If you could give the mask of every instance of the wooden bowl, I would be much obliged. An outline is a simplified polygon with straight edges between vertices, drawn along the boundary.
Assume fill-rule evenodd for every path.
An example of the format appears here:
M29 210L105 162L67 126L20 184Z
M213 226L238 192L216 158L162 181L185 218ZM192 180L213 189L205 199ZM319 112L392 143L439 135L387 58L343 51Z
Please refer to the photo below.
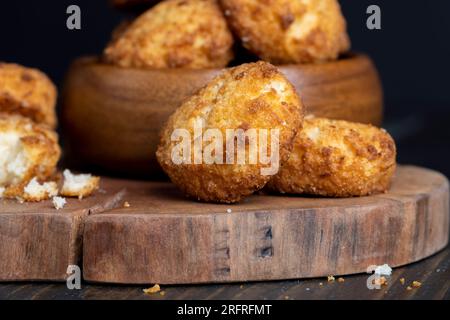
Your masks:
M144 176L161 176L161 170L156 161L155 153L159 139L159 131L167 119L184 100L219 73L220 69L191 70L181 69L148 70L136 69L126 69L104 64L94 57L83 57L73 63L67 75L62 97L62 124L64 129L66 149L69 160L103 169L110 173ZM316 65L291 65L279 66L281 70L295 86L311 114L337 119L342 119L378 125L381 123L383 106L382 89L376 69L370 59L364 55L351 55L337 61Z

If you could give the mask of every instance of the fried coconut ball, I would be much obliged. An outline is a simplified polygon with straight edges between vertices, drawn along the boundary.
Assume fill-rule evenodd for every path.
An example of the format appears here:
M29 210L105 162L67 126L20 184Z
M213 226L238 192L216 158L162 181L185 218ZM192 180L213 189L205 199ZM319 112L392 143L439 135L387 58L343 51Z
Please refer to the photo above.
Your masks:
M342 197L363 196L387 191L396 167L396 148L393 140L389 134L383 130L370 125L318 118L311 118L304 121L303 128L296 137L293 150L288 161L279 172L268 184L268 188L281 193L302 194L302 193L316 195L335 197Z
M0 112L4 113L19 114L30 118L36 122L45 124L53 128L56 126L56 119L55 108L57 93L56 87L46 75L38 70L24 67L16 64L0 63Z
M38 180L44 182L54 173L61 152L59 147L57 134L44 126L35 123L29 119L16 115L0 114L0 188L2 191L2 197L9 198L14 198L19 197L25 200L36 201L42 200L32 196L37 193L32 192L37 184ZM53 185L47 185L43 188L48 190L48 194L53 194ZM35 180L30 186L29 183L35 178Z
M276 156L278 156L280 166L288 157L292 147L294 137L301 126L303 115L303 106L294 88L282 74L273 66L265 62L260 62L242 65L225 71L183 104L170 118L162 132L162 137L157 152L157 160L173 182L192 198L203 201L211 202L234 203L262 188L278 170ZM242 133L250 135L256 132L259 140L263 136L261 128L266 130L267 149L257 152L258 161L250 161L251 150L262 150L254 148L250 138L243 137ZM191 153L180 152L179 145L185 138L189 139L185 149L190 149ZM173 136L177 129L184 130L182 139ZM196 143L202 147L203 154L198 155L195 150ZM275 161L261 161L262 154ZM208 161L206 155L215 156L215 162ZM206 148L212 145L219 148L212 151ZM204 128L201 133L195 130L195 126ZM209 129L218 131L218 135L212 135L212 131L208 133ZM242 152L237 150L245 150L245 161L243 161ZM280 137L271 136L277 130ZM174 157L182 157L182 161L178 160L174 161ZM260 148L264 143L257 143ZM238 132L242 132L239 139Z
M245 47L266 61L277 64L322 62L336 59L340 53L347 51L351 45L346 29L346 21L342 14L337 0L267 0L263 1L255 0L220 0L231 26L234 31L239 37Z
M137 18L120 36L116 36L105 50L104 55L107 62L123 67L156 68L202 68L225 67L233 57L232 47L234 42L231 33L228 29L226 21L218 5L216 0L168 0L160 3Z

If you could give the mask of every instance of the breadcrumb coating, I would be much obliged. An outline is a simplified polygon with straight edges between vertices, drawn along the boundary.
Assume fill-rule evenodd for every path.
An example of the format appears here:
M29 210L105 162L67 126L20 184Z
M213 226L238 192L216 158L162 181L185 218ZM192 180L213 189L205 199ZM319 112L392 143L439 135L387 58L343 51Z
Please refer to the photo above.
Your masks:
M25 186L34 178L40 181L45 181L54 174L61 152L58 142L58 138L57 134L46 126L40 125L35 123L31 120L18 115L0 114L0 155L0 187L4 188L3 197L8 198L24 197L23 194Z
M233 38L225 19L216 0L167 0L158 4L141 15L123 31L118 36L116 32L111 43L107 47L104 52L105 61L123 67L152 68L208 68L225 67L233 57Z
M303 105L291 83L271 64L264 62L246 64L226 70L214 79L196 94L190 98L170 117L161 134L161 140L156 155L161 166L171 179L186 195L198 200L210 202L234 203L262 188L269 180L271 176L261 173L261 168L269 166L260 162L251 164L248 160L244 164L228 163L208 163L195 164L193 160L189 163L174 164L172 154L177 141L172 141L171 137L175 129L186 129L195 140L199 138L193 130L194 123L200 119L206 129L218 129L224 138L227 130L241 129L245 134L255 129L279 129L279 156L281 165L287 159L292 147L293 140L297 132L301 127L304 110ZM204 148L211 143L204 140L202 142ZM269 145L267 155L274 149ZM232 154L236 160L237 147ZM249 151L249 144L246 144L246 155Z
M337 0L219 0L231 27L241 40L242 45L261 58L274 64L307 63L321 62L338 59L339 54L350 49L350 41L346 29L346 22L341 12L340 6Z
M45 74L38 70L25 67L16 64L0 62L0 112L4 113L19 114L34 120L35 122L45 124L54 129L57 123L55 109L57 95L57 91L55 86L49 78Z
M396 147L394 141L388 133L383 130L370 125L320 118L308 118L304 120L303 128L296 137L293 150L290 158L275 177L268 183L268 188L276 192L296 194L308 194L335 197L341 197L364 196L387 191L396 168Z

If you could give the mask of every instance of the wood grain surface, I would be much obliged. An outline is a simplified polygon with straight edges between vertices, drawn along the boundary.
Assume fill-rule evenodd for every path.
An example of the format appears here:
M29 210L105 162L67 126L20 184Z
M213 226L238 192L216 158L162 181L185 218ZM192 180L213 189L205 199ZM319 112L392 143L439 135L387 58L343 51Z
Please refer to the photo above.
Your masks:
M81 258L82 238L84 219L87 215L117 206L114 200L122 195L118 190L109 188L109 192L105 193L100 192L93 196L82 201L75 199L67 199L68 203L65 208L57 211L53 206L50 200L37 203L25 203L21 204L12 200L0 200L0 281L48 280L63 281L67 277L66 272L69 265L79 264Z
M110 174L134 174L140 176L162 176L162 172L154 157L161 128L171 114L181 105L182 101L203 86L222 70L216 69L195 70L177 69L125 69L100 63L96 57L84 57L74 62L67 75L62 96L62 119L68 151L67 159L78 159L78 164L93 165L103 169L108 169ZM279 66L281 70L295 86L307 107L309 113L330 118L349 120L377 125L381 123L383 107L383 95L377 72L370 58L364 55L351 55L334 62L312 65L293 65Z
M422 259L442 249L448 242L449 211L448 181L440 174L430 170L407 166L400 167L390 193L370 197L343 199L332 199L305 197L287 197L272 195L256 195L237 205L219 205L194 202L183 197L172 184L163 182L148 182L103 178L100 192L84 200L70 199L63 211L54 209L50 201L20 204L14 201L3 201L0 210L0 281L18 281L37 280L65 281L67 265L83 263L84 278L89 281L137 284L156 283L169 284L216 282L232 282L313 277L364 272L370 264L388 263L392 266L398 266ZM126 201L131 207L123 208Z
M368 197L341 199L263 195L254 196L237 205L220 205L199 203L184 199L173 185L166 183L153 183L110 180L111 188L118 184L127 190L122 200L129 202L130 208L119 208L88 216L85 221L83 256L83 271L85 280L98 282L143 284L148 283L177 284L185 283L230 282L318 277L330 274L340 275L365 272L368 266L387 263L392 266L401 266L424 258L444 248L448 242L449 220L449 188L447 178L436 172L416 167L405 166L399 168L390 193Z

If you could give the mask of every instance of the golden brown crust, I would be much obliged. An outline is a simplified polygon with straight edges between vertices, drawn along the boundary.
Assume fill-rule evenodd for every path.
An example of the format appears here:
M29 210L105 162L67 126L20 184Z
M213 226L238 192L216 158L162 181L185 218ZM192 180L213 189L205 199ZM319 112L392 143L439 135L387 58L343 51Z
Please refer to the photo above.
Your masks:
M16 181L1 186L6 188L3 193L3 197L8 198L22 197L24 188L29 182L34 177L40 181L45 181L54 174L61 152L58 142L58 138L57 134L46 126L40 125L35 123L29 119L21 116L4 114L0 114L0 136L4 134L13 134L19 136L21 146L26 157L26 165L23 175Z
M38 70L24 67L16 64L4 63L0 63L0 112L14 114L19 114L32 119L36 122L46 124L52 128L56 128L56 118L55 107L57 95L57 91L55 86L49 78L43 73Z
M317 0L313 1L305 0L220 0L227 18L233 30L241 40L244 46L264 60L277 64L322 62L336 59L342 53L348 50L350 46L350 41L346 29L346 21L342 14L337 0Z
M177 142L171 141L171 136L175 129L186 129L193 136L193 124L196 119L202 119L205 129L218 129L225 138L227 129L241 129L245 131L252 129L280 129L279 139L280 163L286 161L289 155L296 132L301 126L304 111L303 106L294 88L280 72L273 66L264 62L260 62L242 65L225 71L214 79L205 87L189 99L171 116L162 132L161 141L157 151L157 156L159 163L174 183L178 186L189 196L195 199L205 201L231 203L236 202L262 188L267 183L271 176L261 174L261 168L267 166L260 163L250 164L248 160L243 165L229 164L174 164L171 157L171 153ZM203 142L204 147L210 142ZM248 155L248 143L246 150Z
M225 67L233 57L232 47L233 43L233 38L216 0L167 0L157 5L140 16L118 37L116 36L104 51L104 56L106 61L122 67L157 68L202 68Z
M296 137L293 150L290 158L280 171L268 184L268 189L283 193L301 194L301 193L325 196L340 197L363 196L387 191L396 167L396 148L393 139L385 131L369 125L319 118L311 118L304 121L303 128Z

